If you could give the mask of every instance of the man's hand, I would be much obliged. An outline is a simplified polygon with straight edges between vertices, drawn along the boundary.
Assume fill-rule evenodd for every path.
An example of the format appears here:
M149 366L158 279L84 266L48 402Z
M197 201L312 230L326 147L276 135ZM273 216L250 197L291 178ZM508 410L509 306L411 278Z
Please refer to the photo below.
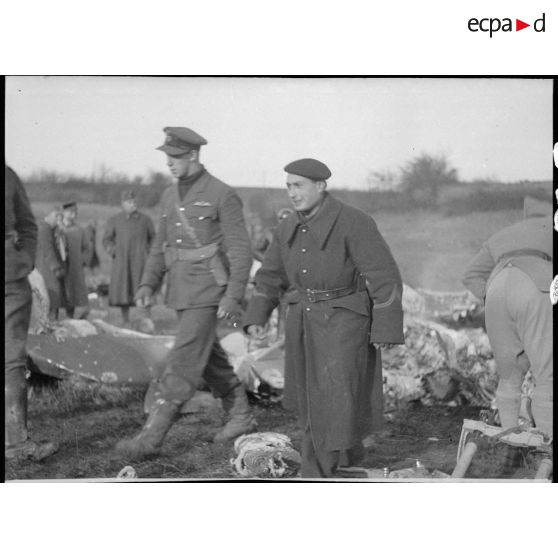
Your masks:
M232 318L241 314L241 307L239 303L233 298L228 296L224 296L221 300L217 312L217 318L220 319L224 318L228 319Z
M394 347L396 345L392 343L372 343L372 344L376 350L383 349L390 349Z
M151 287L147 286L142 286L138 288L138 289L134 298L137 306L141 308L147 308L151 306L152 302L152 297L153 291Z
M258 341L263 340L266 336L265 327L260 325L250 325L247 329L247 333L251 339L258 340Z

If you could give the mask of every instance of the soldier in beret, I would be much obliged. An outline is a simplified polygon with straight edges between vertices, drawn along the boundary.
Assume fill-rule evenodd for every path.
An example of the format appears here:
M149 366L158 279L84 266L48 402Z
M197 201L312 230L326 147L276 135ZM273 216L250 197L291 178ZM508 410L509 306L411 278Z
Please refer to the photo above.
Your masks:
M402 317L402 284L400 274L390 250L372 218L359 210L342 203L327 193L326 186L331 173L326 165L314 159L302 159L286 165L288 195L296 211L280 221L262 265L255 277L255 289L244 318L244 330L256 339L263 335L265 323L282 296L287 304L285 345L286 351L284 405L298 412L303 433L301 477L310 478L334 477L338 467L353 465L363 455L362 440L371 430L380 427L383 416L382 393L381 347L404 343Z
M224 442L255 429L256 424L249 406L245 390L235 374L216 336L217 319L231 318L238 314L245 291L252 262L250 242L244 220L241 200L233 189L210 174L199 161L200 148L208 142L193 130L182 127L167 127L165 142L158 149L166 154L168 168L178 182L164 192L161 201L161 213L156 234L135 299L138 306L150 306L153 293L167 274L166 304L177 311L179 323L175 343L168 357L167 366L161 378L151 384L146 395L147 423L134 439L121 441L116 450L125 455L138 458L159 452L168 430L178 418L182 405L193 396L203 377L215 396L221 398L228 419L224 427L214 438L214 442Z
M103 245L105 249L112 257L111 275L109 289L109 304L121 308L124 327L130 326L130 306L134 306L134 297L139 285L140 281L155 232L153 222L149 216L138 211L135 194L130 190L125 190L121 195L121 201L122 211L108 219L103 238ZM148 309L142 309L142 313L147 315Z

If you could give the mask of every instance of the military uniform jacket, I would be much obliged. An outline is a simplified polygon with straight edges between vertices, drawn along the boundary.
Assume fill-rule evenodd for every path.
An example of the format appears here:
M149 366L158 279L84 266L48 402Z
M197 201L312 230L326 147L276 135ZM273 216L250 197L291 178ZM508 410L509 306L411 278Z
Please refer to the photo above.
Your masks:
M463 275L463 283L479 300L484 300L491 281L503 268L511 266L517 267L530 277L540 291L549 292L552 276L552 256L553 252L552 237L552 219L548 217L537 217L527 219L507 227L496 233L482 245L481 249L469 264Z
M134 296L140 282L143 271L155 233L153 223L150 217L138 211L135 211L128 216L124 211L108 219L103 238L103 245L112 257L112 263L109 293L109 304L114 305L133 305Z
M14 281L25 277L33 270L37 244L37 236L38 228L30 206L29 200L22 184L15 172L5 165L5 282Z
M262 265L255 277L255 292L249 303L244 322L245 329L252 324L263 325L286 289L286 351L284 405L298 411L302 427L310 429L315 444L330 450L350 449L369 431L379 426L382 418L382 379L380 354L369 343L374 342L403 343L402 283L399 271L389 248L371 217L327 195L319 212L305 223L296 213L280 222ZM329 300L313 302L306 289L323 291L351 287L354 293Z
M167 305L177 310L196 307L217 306L223 294L239 301L243 299L252 261L250 243L242 211L242 202L232 188L205 171L191 186L183 200L179 199L178 185L168 188L162 195L160 217L157 230L140 284L148 286L155 290L160 285L164 275L168 272L166 301Z

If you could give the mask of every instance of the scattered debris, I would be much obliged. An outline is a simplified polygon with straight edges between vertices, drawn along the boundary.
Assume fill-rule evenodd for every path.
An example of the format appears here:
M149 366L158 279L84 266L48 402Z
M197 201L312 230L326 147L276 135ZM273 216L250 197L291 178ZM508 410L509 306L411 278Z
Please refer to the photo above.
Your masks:
M116 478L119 479L134 479L138 478L137 472L135 470L132 466L126 466L117 474Z
M235 458L231 459L231 464L235 472L242 477L273 478L282 478L295 476L300 466L301 460L300 454L293 447L290 439L287 435L271 432L265 432L240 436L234 443Z

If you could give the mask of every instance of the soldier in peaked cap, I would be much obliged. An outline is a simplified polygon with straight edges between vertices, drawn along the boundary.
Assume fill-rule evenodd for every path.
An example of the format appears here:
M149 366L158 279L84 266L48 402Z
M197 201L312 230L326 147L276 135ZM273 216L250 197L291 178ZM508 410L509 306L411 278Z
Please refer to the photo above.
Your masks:
M340 202L326 192L327 180L332 174L326 165L314 159L302 159L286 165L288 194L296 212L280 221L262 265L255 276L255 290L245 315L244 330L256 338L263 334L263 326L282 296L287 305L285 346L286 350L284 406L297 411L304 434L302 445L302 476L308 478L334 477L338 467L354 464L363 453L362 440L371 430L380 427L382 418L382 377L380 349L387 345L404 342L402 322L402 284L399 272L390 250L372 218L359 210Z
M63 285L62 292L62 305L66 311L66 316L70 318L82 317L88 313L88 293L85 279L84 266L90 256L92 247L84 228L76 222L78 212L76 200L69 200L62 204L62 216L61 231L66 249L64 261L64 273L61 279Z
M168 430L179 417L181 406L193 396L203 377L215 396L221 398L228 419L223 429L216 434L213 441L224 442L255 429L256 424L249 406L245 390L235 374L216 336L217 319L234 317L239 312L252 263L250 243L243 216L241 200L232 188L211 175L199 161L199 150L207 141L191 129L182 127L165 127L165 143L157 148L166 154L168 168L178 182L163 193L161 201L161 212L155 238L135 298L138 306L150 306L152 295L167 274L166 304L177 311L179 325L174 345L169 354L166 369L159 380L152 382L146 395L145 406L148 416L145 426L134 439L121 441L117 446L119 453L138 458L159 452Z

